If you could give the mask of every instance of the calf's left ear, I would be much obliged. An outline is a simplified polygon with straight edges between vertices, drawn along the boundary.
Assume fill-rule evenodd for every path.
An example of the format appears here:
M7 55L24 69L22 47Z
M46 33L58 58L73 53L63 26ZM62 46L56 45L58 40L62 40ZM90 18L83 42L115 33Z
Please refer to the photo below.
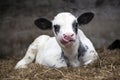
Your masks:
M44 18L38 18L38 19L34 21L34 24L39 28L43 30L53 29L52 28L52 22Z
M95 14L91 12L87 12L85 13L84 13L77 18L77 20L79 25L83 25L88 23L93 19L94 15Z

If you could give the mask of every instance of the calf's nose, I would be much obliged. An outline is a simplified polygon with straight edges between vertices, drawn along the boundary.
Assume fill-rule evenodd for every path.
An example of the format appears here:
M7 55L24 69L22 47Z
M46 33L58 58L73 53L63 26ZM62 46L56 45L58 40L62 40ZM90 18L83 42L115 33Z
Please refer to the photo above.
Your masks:
M73 40L73 38L74 34L63 34L63 38L69 41L72 40Z

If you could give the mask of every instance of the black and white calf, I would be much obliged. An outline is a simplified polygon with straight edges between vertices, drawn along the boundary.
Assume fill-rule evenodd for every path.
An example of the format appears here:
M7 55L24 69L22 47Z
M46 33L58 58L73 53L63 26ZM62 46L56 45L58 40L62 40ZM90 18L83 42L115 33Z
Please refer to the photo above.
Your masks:
M96 51L93 46L92 42L88 39L80 29L78 29L78 25L79 26L86 24L90 22L94 16L94 14L90 12L87 12L83 14L79 17L77 18L70 13L66 12L62 12L64 13L59 13L57 16L56 15L52 21L50 21L44 18L40 18L36 20L35 21L35 25L36 25L41 29L45 30L48 29L52 29L54 33L55 37L50 37L47 35L42 35L37 38L29 47L27 52L24 58L18 62L15 68L26 68L28 63L31 63L35 58L35 62L41 64L41 65L45 65L51 67L57 67L55 68L65 67L69 66L76 67L83 65L86 65L93 62L93 61L97 59L98 55Z

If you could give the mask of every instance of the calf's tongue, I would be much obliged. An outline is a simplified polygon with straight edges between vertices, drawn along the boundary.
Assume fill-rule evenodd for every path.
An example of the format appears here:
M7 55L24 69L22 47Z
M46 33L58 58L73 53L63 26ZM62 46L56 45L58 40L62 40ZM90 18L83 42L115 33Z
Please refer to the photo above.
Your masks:
M65 39L64 39L63 38L60 42L65 45L66 44L70 41Z
M72 39L61 39L60 42L64 45L72 41L75 41Z

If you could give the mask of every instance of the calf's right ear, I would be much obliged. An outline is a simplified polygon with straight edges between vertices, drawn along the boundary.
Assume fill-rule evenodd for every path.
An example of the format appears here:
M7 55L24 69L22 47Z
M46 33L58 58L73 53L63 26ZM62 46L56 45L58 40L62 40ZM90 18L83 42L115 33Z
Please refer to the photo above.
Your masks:
M52 22L44 18L39 18L35 20L34 23L37 27L43 30L53 29L52 28Z

